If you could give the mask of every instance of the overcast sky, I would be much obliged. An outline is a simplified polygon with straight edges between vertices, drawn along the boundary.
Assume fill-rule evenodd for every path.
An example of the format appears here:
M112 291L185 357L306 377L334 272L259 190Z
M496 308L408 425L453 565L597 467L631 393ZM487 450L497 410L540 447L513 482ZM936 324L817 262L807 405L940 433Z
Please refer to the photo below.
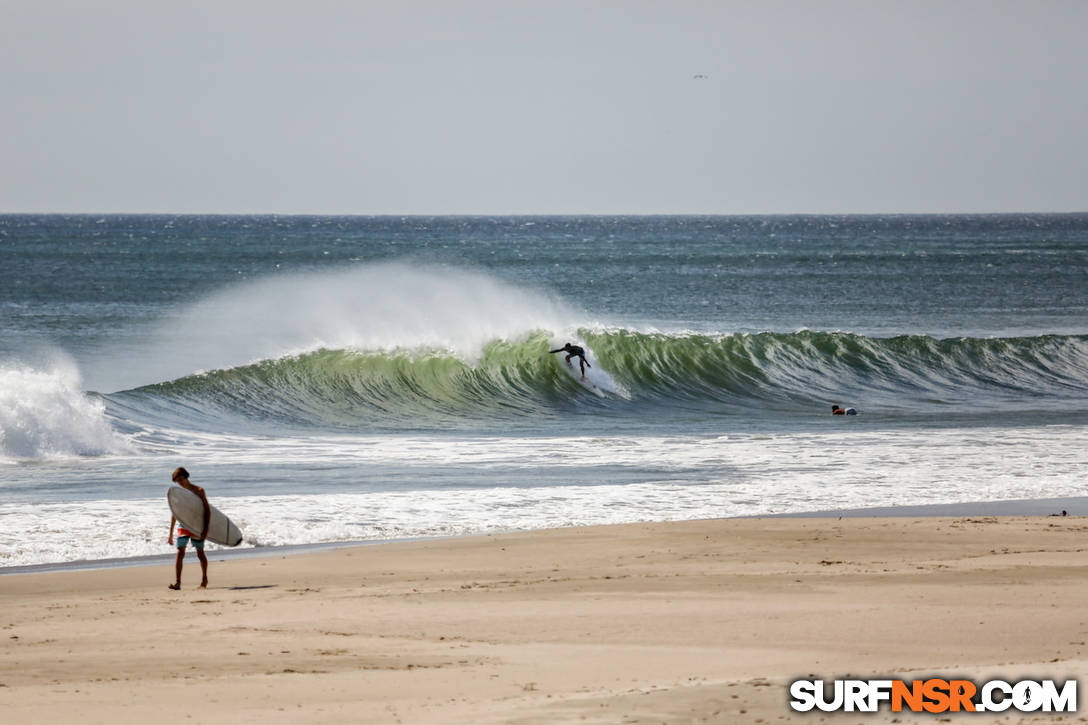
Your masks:
M0 1L0 212L385 213L823 213L1088 211L1088 2L884 2L500 1L94 2Z

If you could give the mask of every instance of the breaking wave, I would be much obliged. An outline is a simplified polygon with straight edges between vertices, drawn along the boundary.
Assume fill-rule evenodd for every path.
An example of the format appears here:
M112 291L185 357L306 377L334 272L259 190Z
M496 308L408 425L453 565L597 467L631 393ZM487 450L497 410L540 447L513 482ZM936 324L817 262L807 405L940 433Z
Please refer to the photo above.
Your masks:
M1082 406L1088 395L1088 336L1050 336L996 339L963 338L940 340L923 336L873 338L849 333L811 332L718 335L650 333L622 330L580 330L575 338L585 345L598 366L615 380L620 394L593 394L564 372L561 356L547 353L557 340L546 331L529 332L522 341L490 341L475 360L442 350L388 351L325 349L192 375L108 396L117 405L200 418L235 415L284 423L355 429L368 426L415 427L457 425L458 421L565 415L577 411L643 415L643 408L711 407L728 412L810 409L828 402L866 402L901 410L930 406L955 406L974 411L1010 407Z
M124 453L132 450L126 438L114 430L107 416L103 401L83 393L81 377L76 366L68 361L56 361L41 367L11 361L0 364L0 462L16 460L31 460Z

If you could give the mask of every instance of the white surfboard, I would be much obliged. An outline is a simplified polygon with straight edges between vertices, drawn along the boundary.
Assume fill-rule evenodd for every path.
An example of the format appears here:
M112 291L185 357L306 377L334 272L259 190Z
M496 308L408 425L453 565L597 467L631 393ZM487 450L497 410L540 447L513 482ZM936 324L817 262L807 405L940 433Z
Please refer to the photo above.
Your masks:
M587 367L584 376L581 371L578 358L573 358L569 364L565 363L561 358L560 363L570 377L580 384L585 388L598 395L604 398L604 391L597 385L593 382L592 377L594 368Z
M194 532L200 532L203 527L203 503L198 495L179 486L171 486L168 490L167 497L170 508L173 514L183 527ZM210 505L210 516L206 540L228 546L235 546L241 543L243 537L241 532L231 520L214 506Z

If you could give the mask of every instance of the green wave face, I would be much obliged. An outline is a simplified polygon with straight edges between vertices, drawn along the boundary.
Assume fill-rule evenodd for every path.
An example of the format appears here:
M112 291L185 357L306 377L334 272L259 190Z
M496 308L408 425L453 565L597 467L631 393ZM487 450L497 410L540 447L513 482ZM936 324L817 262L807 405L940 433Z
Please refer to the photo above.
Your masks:
M519 344L497 341L487 345L479 361L469 362L439 351L397 351L386 353L369 353L346 350L322 350L184 378L135 390L138 395L172 399L186 405L210 405L219 410L241 413L253 417L351 427L369 421L391 424L435 423L468 415L476 417L549 415L578 388L556 365L553 356L547 355L548 341L544 335L535 335Z
M1088 391L1088 336L1050 336L997 339L963 338L940 340L924 336L873 338L847 333L814 332L745 334L724 336L647 334L622 331L585 337L622 383L640 395L662 399L709 400L724 404L794 406L862 398L902 408L919 399L935 402L969 401L972 408L1049 398L1083 399Z
M809 332L720 335L684 335L582 330L577 337L596 365L616 382L619 394L593 394L564 371L562 356L547 353L557 341L537 332L520 341L492 341L476 361L466 361L441 351L364 352L347 350L322 350L183 378L123 393L126 402L184 409L193 414L220 412L293 423L352 428L369 424L399 427L456 425L463 420L557 417L577 410L642 415L646 406L666 410L677 403L726 410L788 410L858 400L902 409L919 404L966 405L974 409L1050 401L1080 404L1088 397L1088 336L1047 336L1027 338L939 340L922 336L872 338L846 333Z

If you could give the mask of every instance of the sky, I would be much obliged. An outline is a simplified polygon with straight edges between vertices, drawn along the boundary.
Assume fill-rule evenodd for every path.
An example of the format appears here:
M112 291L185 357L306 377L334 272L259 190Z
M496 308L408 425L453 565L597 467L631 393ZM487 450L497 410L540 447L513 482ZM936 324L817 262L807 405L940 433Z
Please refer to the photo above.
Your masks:
M1088 211L1088 2L1073 1L725 1L472 0L131 2L0 0L0 213L625 214L912 213Z

